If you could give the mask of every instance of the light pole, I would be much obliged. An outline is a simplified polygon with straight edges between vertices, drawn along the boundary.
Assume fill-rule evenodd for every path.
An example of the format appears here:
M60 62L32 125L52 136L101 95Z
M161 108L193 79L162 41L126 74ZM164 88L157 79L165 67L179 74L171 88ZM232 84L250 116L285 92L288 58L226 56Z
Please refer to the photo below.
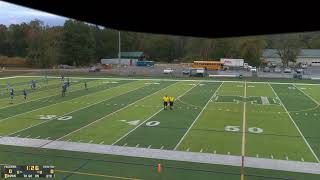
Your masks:
M118 61L119 59L118 63L120 64L121 58L121 34L119 30L118 35L118 42L119 48L118 46L119 50L118 55Z

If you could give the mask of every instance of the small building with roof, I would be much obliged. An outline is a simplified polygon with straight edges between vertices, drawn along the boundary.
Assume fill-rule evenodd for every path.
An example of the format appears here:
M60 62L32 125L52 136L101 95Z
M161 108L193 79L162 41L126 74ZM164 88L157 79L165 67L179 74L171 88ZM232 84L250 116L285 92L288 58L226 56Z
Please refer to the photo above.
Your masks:
M301 49L301 51L297 58L296 63L299 64L297 63L305 64L309 66L320 66L320 49ZM261 57L261 61L267 62L269 64L278 65L282 65L281 59L277 52L277 49L264 49Z
M144 52L143 52L137 51L139 52L121 52L120 57L120 59L118 58L105 59L101 59L101 64L106 65L127 65L129 66L136 65L138 60L139 61L144 60L145 58Z

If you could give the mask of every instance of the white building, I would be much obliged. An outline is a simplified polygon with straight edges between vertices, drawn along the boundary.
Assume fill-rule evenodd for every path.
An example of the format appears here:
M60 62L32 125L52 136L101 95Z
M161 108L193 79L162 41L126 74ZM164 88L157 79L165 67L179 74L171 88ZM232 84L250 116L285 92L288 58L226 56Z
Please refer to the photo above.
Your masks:
M306 64L309 66L320 66L320 49L301 49L300 55L298 55L296 63ZM281 59L277 53L277 50L275 49L264 49L263 52L261 59L269 63L269 64L282 65Z

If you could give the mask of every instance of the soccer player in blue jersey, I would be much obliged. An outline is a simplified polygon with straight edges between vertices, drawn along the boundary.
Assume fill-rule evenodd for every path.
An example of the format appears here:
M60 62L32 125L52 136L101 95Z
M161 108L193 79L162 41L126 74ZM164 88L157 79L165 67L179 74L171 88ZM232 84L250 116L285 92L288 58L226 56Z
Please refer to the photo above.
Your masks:
M23 93L25 101L27 98L27 92L24 88Z
M13 102L14 94L14 89L12 88L10 92L10 96L11 100L10 104L14 103Z

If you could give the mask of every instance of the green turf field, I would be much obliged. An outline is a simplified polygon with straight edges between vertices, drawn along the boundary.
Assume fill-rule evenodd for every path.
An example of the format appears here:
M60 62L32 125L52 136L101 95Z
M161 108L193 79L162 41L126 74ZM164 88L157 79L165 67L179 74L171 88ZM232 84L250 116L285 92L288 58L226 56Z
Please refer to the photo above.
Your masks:
M0 78L0 136L6 136L88 143L132 147L230 155L305 162L319 162L320 150L320 136L318 131L320 124L320 85L310 84L236 82L219 81L215 82L194 80L187 81L179 80L151 79L101 79L70 78L71 84L65 97L61 97L61 87L63 82L58 78L49 78L47 82L41 77L17 77L15 78ZM155 169L158 160L145 160L128 158L143 165L129 164L121 164L121 168L116 168L118 163L101 161L110 157L90 154L94 160L82 159L81 153L74 153L80 158L74 158L64 164L65 156L73 156L70 152L42 150L35 151L43 155L36 159L29 148L25 148L27 153L23 153L23 148L0 146L0 156L4 160L0 163L26 163L31 159L38 162L54 164L62 169L58 174L58 179L118 179L111 176L121 176L140 179L209 179L213 175L219 179L239 179L240 167L232 167L197 164L198 169L187 163L166 161L168 165L163 174L158 174ZM260 179L272 179L272 171L252 169L248 169L247 179L253 180ZM175 97L174 110L163 110L162 97L167 94ZM16 92L14 99L10 101L7 86L7 81L11 84ZM279 179L295 177L294 173L279 173ZM37 90L30 90L30 80L37 80ZM20 155L10 162L7 156L17 151ZM22 93L23 88L29 90L28 99L24 100ZM119 157L111 156L118 161L125 161ZM260 177L255 173L263 173L266 178ZM88 89L84 89L84 82L88 83ZM50 156L57 156L52 161ZM101 167L110 166L107 170ZM71 173L80 171L84 173ZM15 151L7 150L11 148Z

